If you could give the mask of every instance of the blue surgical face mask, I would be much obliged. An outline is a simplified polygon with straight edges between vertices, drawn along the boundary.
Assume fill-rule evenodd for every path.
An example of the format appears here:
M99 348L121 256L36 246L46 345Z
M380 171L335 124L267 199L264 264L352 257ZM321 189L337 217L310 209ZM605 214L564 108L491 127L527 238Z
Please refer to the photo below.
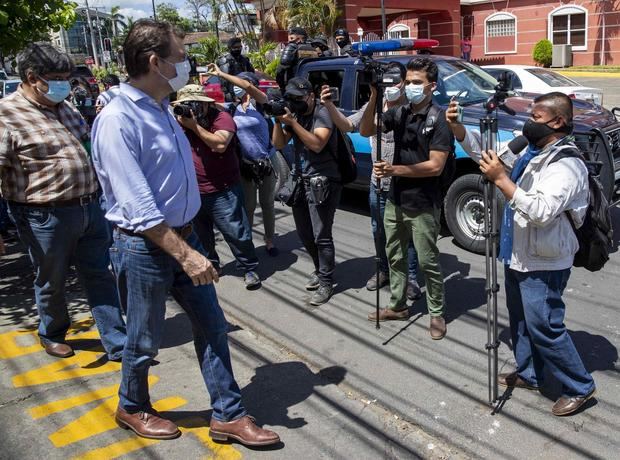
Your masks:
M418 85L411 83L405 86L405 90L406 96L409 102L415 105L423 102L427 95L424 93L424 89L427 85L420 84Z
M51 80L47 81L41 77L37 77L44 82L49 86L47 92L43 92L37 86L37 89L45 99L54 104L59 104L68 97L71 91L71 86L68 80Z
M234 86L233 89L234 94L236 98L241 99L245 96L246 92L247 91L237 86Z
M397 86L392 86L394 87L389 87L385 88L384 92L384 96L386 100L386 101L391 102L395 101L399 99L402 93L402 89L401 88Z

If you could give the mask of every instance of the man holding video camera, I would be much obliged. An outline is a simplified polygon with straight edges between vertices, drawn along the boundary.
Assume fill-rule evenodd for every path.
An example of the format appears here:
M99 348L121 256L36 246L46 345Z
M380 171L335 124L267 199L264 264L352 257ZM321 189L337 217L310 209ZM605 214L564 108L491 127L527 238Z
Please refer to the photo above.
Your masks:
M552 407L552 414L559 416L573 414L595 394L595 383L584 365L564 324L565 306L562 295L569 278L574 256L579 246L572 225L578 228L583 224L589 201L588 172L581 159L574 157L555 158L568 151L576 152L577 148L571 140L573 108L571 99L563 93L554 92L536 97L531 110L531 118L526 121L522 131L530 146L515 161L503 162L494 151L482 152L480 133L475 130L467 130L458 120L458 103L452 101L445 115L455 136L470 156L480 163L480 169L496 186L506 198L501 228L499 257L504 263L506 297L516 368L514 372L499 374L498 379L499 385L534 390L542 388L545 366L562 385L562 395Z
M385 248L386 244L383 222L385 207L388 198L391 178L384 178L381 182L381 191L377 193L377 179L373 172L370 179L369 200L372 233L377 256L379 260L379 272L373 274L366 284L368 290L373 291L389 284L389 266ZM358 131L362 117L368 107L368 103L361 107L359 111L348 117L344 116L332 101L331 87L323 86L321 94L321 101L328 110L331 117L337 127L344 132ZM390 62L385 73L392 73L397 76L398 84L383 89L385 102L383 111L396 107L401 107L407 103L403 85L406 75L406 68L398 62ZM408 275L407 296L408 300L417 300L423 296L417 282L417 254L411 241L408 250ZM382 158L390 164L393 160L395 145L393 131L381 136L381 144ZM372 162L377 160L376 134L370 137Z
M277 122L273 130L273 143L276 149L283 149L292 137L293 141L295 161L293 173L298 179L296 186L296 198L292 205L293 215L297 231L305 247L313 260L315 269L305 286L307 290L314 290L310 303L314 305L326 304L333 292L333 274L335 266L335 252L332 234L332 228L335 212L340 200L342 187L340 174L336 160L336 133L327 109L319 104L310 82L305 78L295 77L288 81L284 95L286 102L285 114L276 117Z
M438 72L436 64L428 58L415 58L408 63L405 84L405 93L409 104L401 108L392 108L383 114L384 132L394 131L396 144L393 163L383 161L374 163L373 172L379 178L393 177L385 211L384 222L386 237L386 251L390 267L390 286L391 294L389 306L379 310L379 321L406 320L409 316L406 300L407 274L407 246L412 237L418 254L419 269L425 276L427 300L430 317L430 335L433 340L443 339L447 331L444 317L444 288L443 277L439 261L439 251L436 243L440 227L441 204L443 199L439 179L449 154L453 148L453 138L443 114L437 117L430 126L428 118L432 103L432 94L436 87ZM375 112L377 89L371 86L371 98L360 125L360 133L365 136L376 134ZM368 316L369 321L376 321L376 312Z
M213 104L214 100L206 96L202 86L190 84L177 91L177 99L174 103L174 112L180 125L184 128L191 146L201 198L201 207L194 221L197 233L204 247L209 259L219 271L221 266L220 259L215 246L214 226L219 230L230 248L237 262L237 268L243 270L246 289L254 289L260 287L261 281L255 270L259 264L252 239L251 228L244 206L244 200L236 142L233 142L237 129L232 116L226 111L218 110Z

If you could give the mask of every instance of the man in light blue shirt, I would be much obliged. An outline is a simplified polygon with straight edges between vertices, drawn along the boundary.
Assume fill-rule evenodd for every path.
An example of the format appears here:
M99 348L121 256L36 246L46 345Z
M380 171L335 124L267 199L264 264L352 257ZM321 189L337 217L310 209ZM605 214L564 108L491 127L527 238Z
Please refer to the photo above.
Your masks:
M127 344L123 353L122 374L116 420L120 426L146 438L171 439L180 436L179 428L151 407L148 389L148 370L161 345L167 294L171 293L191 319L196 351L203 377L211 397L213 413L210 423L210 436L219 442L233 438L246 445L261 446L280 442L277 433L257 427L243 406L239 388L233 375L227 339L227 324L212 282L218 280L217 272L205 256L191 223L201 204L189 143L180 127L168 111L167 96L185 85L189 77L189 68L182 41L169 23L140 19L130 30L124 45L125 60L131 83L121 86L120 92L95 121L93 129L93 158L108 210L106 217L116 226L111 256L121 299L127 310Z

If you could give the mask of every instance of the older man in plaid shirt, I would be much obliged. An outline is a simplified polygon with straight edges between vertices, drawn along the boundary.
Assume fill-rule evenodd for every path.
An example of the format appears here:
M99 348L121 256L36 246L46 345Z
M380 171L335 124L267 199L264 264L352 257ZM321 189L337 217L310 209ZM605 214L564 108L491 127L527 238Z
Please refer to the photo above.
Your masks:
M47 43L36 43L27 47L17 58L22 83L16 92L0 101L0 176L2 196L7 200L21 241L27 248L35 270L34 290L40 319L39 336L45 351L52 356L64 358L73 355L73 349L64 341L70 322L65 296L65 285L69 265L75 263L109 360L120 360L126 338L125 328L114 279L108 268L111 237L99 200L99 187L89 155L89 129L79 113L66 99L70 91L68 79L73 68L70 58Z

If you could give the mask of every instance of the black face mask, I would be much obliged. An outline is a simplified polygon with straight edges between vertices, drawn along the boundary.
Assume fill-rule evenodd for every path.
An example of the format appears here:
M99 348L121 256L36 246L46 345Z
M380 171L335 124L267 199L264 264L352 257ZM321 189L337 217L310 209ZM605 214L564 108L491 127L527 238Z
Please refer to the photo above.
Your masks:
M525 123L523 127L522 133L527 139L530 144L540 147L538 144L540 141L557 132L557 130L548 126L548 122L549 123L555 120L555 119L550 120L544 123L539 123L529 118Z
M308 103L304 100L294 100L288 102L291 112L298 115L302 115L306 113L308 111L309 107Z
M239 57L241 54L241 49L232 49L231 48L230 53L233 57Z
M339 47L342 48L347 45L348 41L345 39L340 39L342 40L337 40L336 42Z

